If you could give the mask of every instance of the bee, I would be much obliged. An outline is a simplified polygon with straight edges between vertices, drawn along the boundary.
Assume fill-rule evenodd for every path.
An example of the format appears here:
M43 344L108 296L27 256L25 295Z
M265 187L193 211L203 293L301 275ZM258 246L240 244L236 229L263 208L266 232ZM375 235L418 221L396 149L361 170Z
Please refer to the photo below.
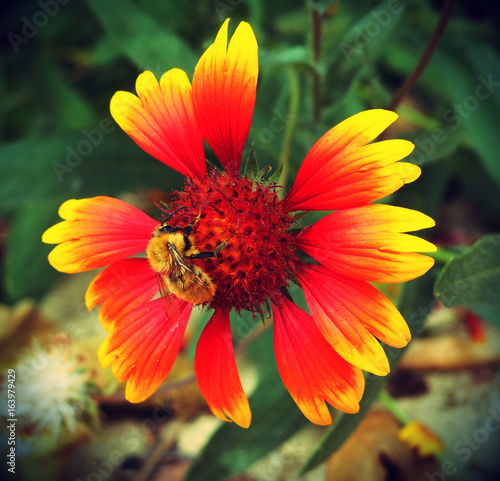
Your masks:
M211 301L214 297L216 288L210 276L191 260L216 257L225 244L223 241L213 252L200 252L196 247L192 233L200 218L201 213L189 224L184 227L168 225L164 223L178 211L175 211L154 230L147 248L147 254L151 267L157 274L159 289L165 311L170 319L178 317L173 310L171 295L193 304L201 304Z

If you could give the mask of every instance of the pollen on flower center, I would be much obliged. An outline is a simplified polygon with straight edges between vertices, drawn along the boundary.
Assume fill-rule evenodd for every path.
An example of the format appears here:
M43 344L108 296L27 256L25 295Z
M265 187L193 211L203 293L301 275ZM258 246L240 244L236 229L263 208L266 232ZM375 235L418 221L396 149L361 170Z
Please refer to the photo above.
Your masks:
M166 221L169 225L185 229L189 224L193 225L190 237L198 253L215 253L214 257L198 258L194 257L189 260L208 275L215 287L215 294L209 305L214 308L258 310L267 299L287 284L291 267L296 260L294 235L287 231L294 219L286 210L276 194L274 185L266 186L248 179L214 172L199 179L189 178L171 209L174 214Z

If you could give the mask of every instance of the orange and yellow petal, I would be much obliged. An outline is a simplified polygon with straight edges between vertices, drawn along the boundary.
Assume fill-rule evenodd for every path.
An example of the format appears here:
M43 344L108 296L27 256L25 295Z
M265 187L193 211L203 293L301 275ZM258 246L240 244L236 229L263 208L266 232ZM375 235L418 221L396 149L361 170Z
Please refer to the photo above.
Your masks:
M147 258L131 258L115 262L109 266L97 275L87 289L85 300L87 308L91 310L100 304L99 311L99 317L104 328L108 330L115 319L120 317L151 300L158 292L158 282L156 274L151 268Z
M216 155L226 171L231 174L238 174L243 151L249 132L255 102L258 68L257 42L253 31L248 23L242 21L235 30L228 47L227 42L229 18L224 23L218 33L214 43L206 51L197 64L193 78L193 98L195 113L203 136Z
M59 215L66 220L51 227L43 234L42 241L49 244L58 244L49 255L49 262L57 270L67 273L76 273L103 267L111 263L141 252L145 250L150 239L153 230L159 223L134 207L120 200L102 196L78 200L69 200L62 204L59 210Z
M434 221L423 213L409 209L379 204L374 204L355 208L336 211L303 230L298 239L299 248L333 271L341 275L368 282L404 282L425 274L433 265L433 259L417 252L435 252L437 247L422 238L402 233L427 228L434 226Z
M332 419L326 403L330 404L337 409L349 413L359 412L359 404L364 388L364 378L361 370L353 366L340 357L322 335L312 317L285 297L281 295L274 300L273 307L275 338L275 351L278 368L284 384L303 413L311 422L321 425L331 424Z
M424 458L442 453L445 449L445 445L440 437L427 427L418 421L411 421L398 431L398 439L410 449L415 449L419 457Z
M326 133L311 149L301 166L294 183L285 200L290 211L334 210L361 206L382 198L396 191L406 183L412 182L420 176L420 168L412 163L397 162L410 154L414 147L411 142L404 140L387 140L367 145L398 118L397 114L386 110L374 109L357 114L347 119Z
M178 322L172 322L167 318L160 298L146 303L115 320L107 338L101 346L98 353L101 364L104 368L112 364L112 373L119 382L127 381L125 396L128 401L135 403L141 402L153 394L168 376L179 350L192 309L192 305L178 299L173 300L178 304L180 314Z
M207 172L203 139L194 115L193 108L191 84L185 72L179 69L172 69L162 76L159 83L152 72L146 71L139 75L136 82L137 97L129 92L119 91L112 97L110 108L112 116L120 126L141 148L154 157L177 171L187 176L194 176L200 178Z
M389 371L389 364L384 350L376 338L394 347L403 347L409 342L411 335L408 327L401 315L394 305L374 287L366 282L350 279L339 275L322 266L307 264L299 264L294 272L303 289L308 306L315 321L322 334L340 356L355 366L378 375L386 375Z
M233 421L240 426L246 428L250 427L251 417L250 407L239 377L235 360L231 334L229 312L224 310L216 310L214 314L204 329L197 344L195 358L195 371L199 387L211 410L216 416L225 421Z

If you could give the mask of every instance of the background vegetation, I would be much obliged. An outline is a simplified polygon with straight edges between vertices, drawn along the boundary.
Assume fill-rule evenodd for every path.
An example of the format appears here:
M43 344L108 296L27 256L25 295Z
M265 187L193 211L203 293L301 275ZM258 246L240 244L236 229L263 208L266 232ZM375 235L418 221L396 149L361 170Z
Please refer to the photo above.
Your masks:
M368 376L361 414L338 416L332 428L311 428L279 381L273 355L271 331L249 317L233 325L241 359L254 385L250 400L254 417L249 431L228 424L211 426L215 432L203 449L182 451L179 433L188 428L208 440L207 428L196 424L206 409L192 382L192 349L204 315L194 325L171 386L140 408L125 404L119 386L95 364L95 348L105 336L96 319L83 311L83 294L88 277L79 282L57 273L46 261L51 247L41 244L41 233L58 220L57 209L64 200L99 195L119 196L146 208L160 191L169 191L181 185L182 178L143 152L116 126L109 113L109 100L116 90L133 91L138 72L149 69L158 77L173 66L184 69L191 78L199 56L212 41L224 19L231 16L231 30L243 19L253 26L259 45L260 75L250 140L254 142L260 166L285 164L284 185L289 186L308 149L327 130L350 115L369 108L395 108L401 118L386 136L411 139L417 147L409 159L422 167L422 178L383 201L422 210L438 221L429 236L439 247L435 267L425 276L404 286L378 286L397 302L416 338L451 337L460 340L462 363L450 359L414 369L474 369L487 367L486 402L474 423L463 427L457 418L454 437L448 439L444 458L434 459L420 479L489 479L496 471L496 458L486 455L498 448L499 432L491 431L482 443L473 436L492 412L500 414L498 372L499 350L496 328L500 327L500 158L500 52L498 12L494 2L403 0L302 1L226 0L181 2L162 0L42 0L9 2L2 12L0 74L0 266L2 276L0 340L2 377L11 366L27 366L38 355L46 361L37 368L40 374L53 361L66 366L32 407L40 418L18 432L25 453L43 461L40 466L18 458L19 479L129 479L183 479L212 481L239 474L245 479L287 479L300 471L311 479L343 479L340 471L325 471L324 464L352 434L380 396L387 379ZM307 441L279 470L251 471L256 461L283 455L283 443L303 434ZM452 13L442 37L431 42L430 61L401 98L396 94L420 62L446 8ZM67 375L79 393L68 397L69 415L62 414L52 396ZM406 350L387 350L395 374L390 380L394 393L414 371L396 368ZM400 408L386 398L384 407L404 423ZM432 356L446 344L429 344L421 359ZM473 439L469 457L459 454L466 436ZM439 311L449 313L434 324L427 317ZM411 468L398 466L408 477L379 479L411 479ZM448 430L435 421L439 434ZM42 407L45 395L52 408Z

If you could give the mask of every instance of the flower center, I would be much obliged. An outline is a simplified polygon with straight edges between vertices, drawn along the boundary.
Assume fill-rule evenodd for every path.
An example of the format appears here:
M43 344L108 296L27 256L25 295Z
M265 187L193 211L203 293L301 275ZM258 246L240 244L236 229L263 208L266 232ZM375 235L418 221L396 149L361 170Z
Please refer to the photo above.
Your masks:
M163 222L170 227L166 230L177 230L187 236L186 254L189 262L208 276L215 289L215 293L209 302L201 302L213 308L259 311L267 298L287 284L291 268L296 259L295 236L287 231L294 219L285 209L275 190L275 185L266 186L248 179L222 174L215 171L201 179L188 179L177 200L169 207L169 211L174 213ZM182 292L177 292L178 297L185 298Z

